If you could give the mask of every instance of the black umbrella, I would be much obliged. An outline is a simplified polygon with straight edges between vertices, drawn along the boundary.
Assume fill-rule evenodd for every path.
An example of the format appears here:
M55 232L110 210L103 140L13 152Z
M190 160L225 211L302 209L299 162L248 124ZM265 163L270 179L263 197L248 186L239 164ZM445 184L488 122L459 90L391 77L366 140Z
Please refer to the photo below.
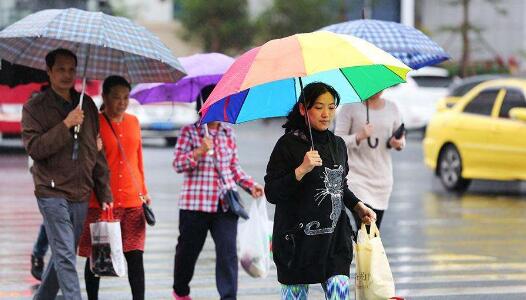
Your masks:
M13 87L22 84L34 83L47 82L48 78L47 72L42 70L36 69L29 67L11 63L5 60L1 60L0 71L0 85L7 85Z

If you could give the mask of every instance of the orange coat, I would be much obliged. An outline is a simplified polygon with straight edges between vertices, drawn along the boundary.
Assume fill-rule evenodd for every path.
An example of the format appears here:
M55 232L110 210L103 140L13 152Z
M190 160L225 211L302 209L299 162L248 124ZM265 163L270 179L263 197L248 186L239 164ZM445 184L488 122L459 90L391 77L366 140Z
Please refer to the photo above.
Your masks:
M122 207L126 208L133 207L138 207L142 205L136 185L142 195L147 195L147 190L145 185L142 152L141 129L137 118L130 114L125 113L122 122L111 122L114 129L123 147L126 159L121 155L116 138L103 115L99 113L100 134L110 172L110 185L115 208ZM100 207L100 206L94 194L92 194L90 201L89 207Z

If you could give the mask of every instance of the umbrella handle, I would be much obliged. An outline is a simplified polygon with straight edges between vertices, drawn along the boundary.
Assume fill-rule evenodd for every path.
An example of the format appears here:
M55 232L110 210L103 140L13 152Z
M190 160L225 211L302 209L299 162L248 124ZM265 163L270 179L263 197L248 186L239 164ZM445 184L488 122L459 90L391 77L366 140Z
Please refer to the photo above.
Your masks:
M375 138L374 144L372 141L370 136L369 138L368 136L367 140L369 147L374 149L375 148L378 146L378 138ZM366 100L366 124L368 124L370 123L369 118L369 104Z
M203 126L204 126L205 132L205 136L207 137L211 136L210 135L208 127L208 124L205 123ZM214 149L209 149L206 154L210 156L213 156L214 154ZM201 108L203 104L203 102L202 95L200 91L199 96L199 100L201 103Z
M84 64L82 86L82 90L80 96L78 107L80 109L82 109L83 105L83 101L86 89L87 71L88 62L90 54L90 45L88 44L86 52L86 56ZM74 129L74 136L75 142L78 142L78 135L80 132L80 125L76 125Z
M86 78L84 75L82 83L82 88L78 106L78 107L74 109L82 109L84 94L85 96L86 82ZM76 125L74 128L74 139L76 140L78 139L78 135L80 132L80 125ZM85 67L86 69L86 66Z
M375 138L374 144L372 141L370 136L369 138L368 136L367 140L369 147L374 149L375 148L377 147L379 142L378 138Z
M314 147L314 143L312 133L312 129L309 116L307 112L307 107L305 97L303 93L304 89L302 79L301 77L298 77L298 79L300 86L300 96L303 95L302 99L298 99L298 101L299 101L303 100L303 104L305 109L305 117L308 127L309 131L309 135L311 144L311 150L312 152L315 148Z

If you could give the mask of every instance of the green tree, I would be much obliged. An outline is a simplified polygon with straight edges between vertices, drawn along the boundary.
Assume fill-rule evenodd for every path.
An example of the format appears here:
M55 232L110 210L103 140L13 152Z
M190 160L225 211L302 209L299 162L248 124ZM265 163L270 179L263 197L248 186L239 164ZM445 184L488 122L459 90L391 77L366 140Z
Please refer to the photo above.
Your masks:
M223 0L219 1L201 0L178 0L181 5L182 12L180 16L180 20L184 28L183 38L190 40L198 40L203 46L205 52L219 52L234 53L246 47L251 44L251 38L252 26L249 20L246 0Z
M340 3L341 1L336 2L333 0L274 0L273 5L261 14L258 18L256 24L257 39L259 43L272 39L283 37L297 33L308 32L314 31L328 25L341 21L341 16L346 7Z

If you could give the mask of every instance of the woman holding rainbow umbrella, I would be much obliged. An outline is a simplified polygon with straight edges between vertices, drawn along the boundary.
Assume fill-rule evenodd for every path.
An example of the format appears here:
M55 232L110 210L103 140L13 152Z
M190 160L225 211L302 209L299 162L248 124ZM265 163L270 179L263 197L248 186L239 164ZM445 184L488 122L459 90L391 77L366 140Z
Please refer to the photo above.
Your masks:
M338 103L359 102L390 86L403 82L410 68L383 51L360 39L326 32L312 32L270 41L241 55L221 79L201 110L203 123L220 120L235 123L268 117L288 115L288 122L284 125L286 132L276 144L267 167L265 191L268 201L276 205L273 233L273 252L278 274L278 280L282 285L282 299L307 299L309 284L321 283L328 299L348 299L350 288L349 272L352 259L352 232L344 205L360 215L362 221L369 223L376 218L375 213L364 205L347 187L345 178L348 169L345 143L328 130Z

